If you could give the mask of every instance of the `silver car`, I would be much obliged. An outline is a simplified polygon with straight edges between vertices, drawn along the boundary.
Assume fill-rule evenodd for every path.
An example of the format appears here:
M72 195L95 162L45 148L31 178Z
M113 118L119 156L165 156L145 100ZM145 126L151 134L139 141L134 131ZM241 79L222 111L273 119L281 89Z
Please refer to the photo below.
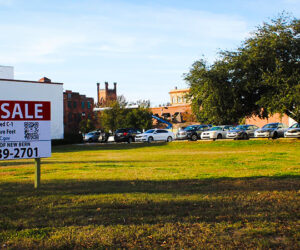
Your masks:
M196 141L201 138L201 134L205 131L209 130L211 127L211 125L191 125L181 130L180 130L177 132L176 139L181 140L189 140Z
M287 130L284 134L285 137L292 138L300 138L300 124L298 123L293 124L290 128L287 129Z
M232 139L248 139L255 136L254 135L254 134L257 129L259 129L259 127L255 125L239 125L234 128L234 129L229 131L226 136L227 138Z
M203 132L201 135L201 139L214 139L212 140L221 139L225 139L228 131L233 129L235 127L231 125L219 125L221 126L217 126L213 127L208 131Z
M263 126L263 127L255 131L255 137L258 138L272 138L274 139L285 136L284 135L284 133L287 129L287 125L280 123L270 123Z

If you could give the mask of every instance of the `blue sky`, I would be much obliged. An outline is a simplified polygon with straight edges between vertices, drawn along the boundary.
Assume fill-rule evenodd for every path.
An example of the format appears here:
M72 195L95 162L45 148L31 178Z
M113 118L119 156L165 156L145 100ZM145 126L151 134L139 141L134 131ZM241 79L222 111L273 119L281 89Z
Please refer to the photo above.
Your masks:
M187 72L194 61L204 57L210 62L214 61L219 50L234 49L261 23L275 17L284 10L299 18L300 12L300 0L229 0L225 1L189 0L184 1L174 0L156 0L150 1L126 0L112 0L108 1L94 0L26 0L0 0L0 65L9 65L15 67L15 79L37 80L45 75L54 81L64 83L64 89L72 90L96 98L96 83L100 82L103 88L105 80L109 82L111 88L114 82L118 82L118 95L123 94L129 102L141 99L150 99L153 105L169 102L168 92L175 87L182 88L188 87L183 79L183 74Z

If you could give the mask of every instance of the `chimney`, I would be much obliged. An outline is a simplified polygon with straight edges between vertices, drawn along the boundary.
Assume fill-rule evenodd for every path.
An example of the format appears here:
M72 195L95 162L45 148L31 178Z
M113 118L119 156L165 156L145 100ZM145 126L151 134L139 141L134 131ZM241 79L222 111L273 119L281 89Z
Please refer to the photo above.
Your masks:
M51 83L51 79L47 78L48 77L44 77L40 79L39 82L47 83Z
M177 86L175 86L175 90L177 90Z
M114 82L114 91L116 91L116 88L117 84L118 83Z
M105 90L108 91L108 82L105 82Z
M100 100L99 99L100 83L97 83L97 101L98 105Z

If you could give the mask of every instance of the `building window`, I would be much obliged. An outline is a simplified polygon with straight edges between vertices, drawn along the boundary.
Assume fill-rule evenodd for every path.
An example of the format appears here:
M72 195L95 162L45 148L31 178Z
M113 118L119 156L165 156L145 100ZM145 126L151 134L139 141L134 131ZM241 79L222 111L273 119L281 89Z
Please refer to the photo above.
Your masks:
M83 109L85 108L85 104L83 100L81 103L82 110Z
M69 113L68 116L68 121L71 122L73 120L72 113Z
M77 121L80 122L81 120L81 114L79 112L77 115Z
M87 103L87 108L90 109L91 107L91 105L89 101Z
M182 99L181 101L181 97L178 96L177 101L178 99L178 103L181 103Z
M72 108L72 106L71 101L68 101L68 108Z
M176 98L177 97L173 96L172 101L172 103L176 103Z
M68 93L67 96L68 99L71 99L72 98L72 94L70 93Z
M91 119L91 114L88 114L88 119Z
M75 100L73 103L73 107L76 108L77 106L77 102Z

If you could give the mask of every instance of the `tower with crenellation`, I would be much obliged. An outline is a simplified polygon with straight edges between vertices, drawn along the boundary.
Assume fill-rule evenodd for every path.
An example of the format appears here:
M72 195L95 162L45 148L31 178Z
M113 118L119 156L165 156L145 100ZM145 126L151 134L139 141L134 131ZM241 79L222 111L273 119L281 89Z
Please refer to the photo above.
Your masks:
M100 88L100 83L97 83L97 102L98 106L106 106L110 103L117 100L117 89L116 91L117 84L118 83L114 82L114 87L113 89L109 89L108 86L108 82L105 82L105 88L103 89Z

